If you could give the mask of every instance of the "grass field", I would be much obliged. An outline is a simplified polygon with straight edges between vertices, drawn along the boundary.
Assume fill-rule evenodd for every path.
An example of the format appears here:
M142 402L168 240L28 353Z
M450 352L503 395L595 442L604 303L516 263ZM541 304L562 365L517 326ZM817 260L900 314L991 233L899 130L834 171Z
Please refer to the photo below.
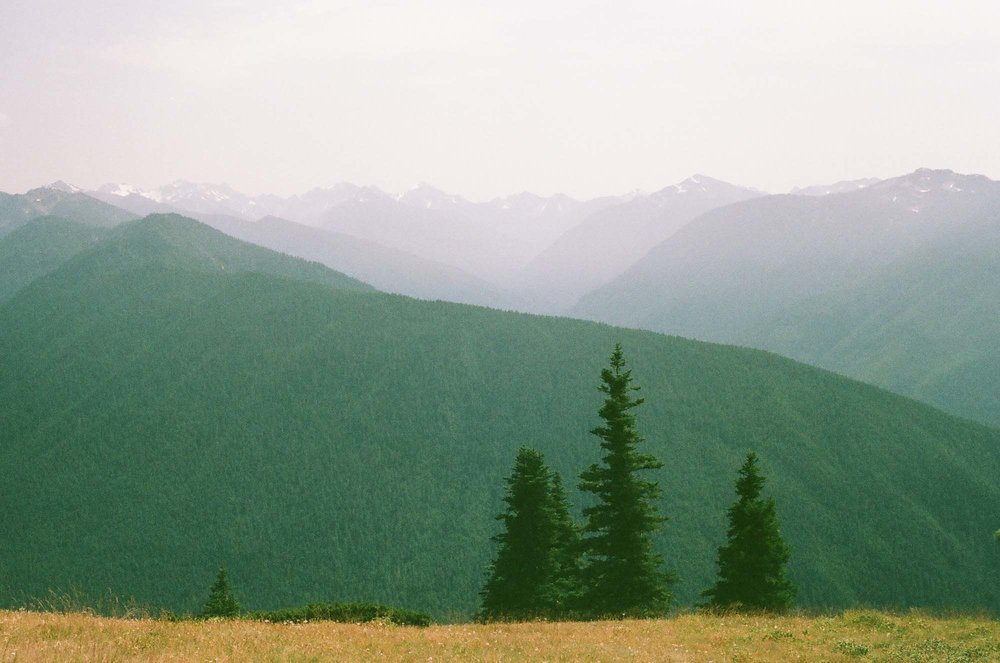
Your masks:
M336 660L631 661L993 661L1000 661L1000 621L984 617L937 618L915 613L901 615L856 611L825 617L774 617L683 615L666 620L583 623L543 623L500 625L444 625L427 628L319 623L298 625L257 623L244 621L172 622L143 619L109 619L80 614L22 612L0 612L0 661L153 660L163 661Z

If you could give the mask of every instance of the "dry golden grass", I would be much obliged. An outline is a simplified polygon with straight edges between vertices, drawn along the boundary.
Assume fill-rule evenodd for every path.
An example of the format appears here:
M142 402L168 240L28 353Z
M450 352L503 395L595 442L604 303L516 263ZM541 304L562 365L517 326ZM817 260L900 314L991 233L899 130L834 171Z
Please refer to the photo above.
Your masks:
M240 661L387 660L432 661L470 660L481 661L837 661L865 660L896 661L1000 661L1000 622L987 618L937 618L917 614L899 615L854 611L831 617L773 617L685 615L666 620L583 623L544 623L497 625L449 625L424 628L323 623L297 625L269 624L241 621L175 622L100 618L81 614L21 612L0 612L0 661Z

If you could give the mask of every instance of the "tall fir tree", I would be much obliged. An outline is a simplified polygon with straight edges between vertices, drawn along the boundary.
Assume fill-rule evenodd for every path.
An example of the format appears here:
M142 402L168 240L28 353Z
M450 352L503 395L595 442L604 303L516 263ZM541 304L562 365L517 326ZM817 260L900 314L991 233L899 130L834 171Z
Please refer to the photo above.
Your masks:
M622 348L616 343L608 368L602 369L600 390L607 395L599 414L605 424L590 431L600 438L604 455L601 463L592 465L581 474L580 489L594 494L599 502L584 509L583 546L585 554L583 610L592 618L629 617L649 617L663 615L669 607L673 574L662 570L663 558L653 551L652 534L665 520L654 504L662 494L657 482L640 477L639 472L661 468L663 464L651 455L637 451L643 439L636 430L636 418L632 411L644 401L634 394L640 388L631 384L631 371L626 369Z
M219 568L217 578L210 591L209 597L203 608L202 616L207 618L216 617L234 617L239 616L241 609L231 589L225 568Z
M740 470L736 484L737 500L728 510L728 542L719 548L717 561L719 576L714 586L704 592L708 607L752 611L785 612L792 606L797 588L785 576L785 566L790 558L791 550L781 536L773 498L762 498L761 492L766 480L760 473L756 453L749 452Z
M493 538L498 545L497 555L489 570L489 576L481 592L482 603L479 618L486 621L505 620L516 621L557 618L567 616L578 593L578 532L568 512L568 504L559 477L545 466L542 454L532 449L522 447L518 452L512 474L507 480L506 511L496 517L504 523L504 530Z

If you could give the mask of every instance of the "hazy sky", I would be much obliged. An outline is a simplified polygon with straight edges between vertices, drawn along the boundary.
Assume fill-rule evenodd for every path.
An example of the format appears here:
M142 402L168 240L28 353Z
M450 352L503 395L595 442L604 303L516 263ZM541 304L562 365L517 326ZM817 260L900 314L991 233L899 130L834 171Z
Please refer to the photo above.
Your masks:
M60 178L87 188L115 180L150 187L178 178L227 183L249 193L294 193L344 180L400 191L423 181L477 200L522 190L587 196L661 187L697 172L778 193L800 185L866 176L892 176L926 165L1000 177L1000 2L838 1L606 2L540 0L393 2L166 0L0 0L0 190L17 192Z

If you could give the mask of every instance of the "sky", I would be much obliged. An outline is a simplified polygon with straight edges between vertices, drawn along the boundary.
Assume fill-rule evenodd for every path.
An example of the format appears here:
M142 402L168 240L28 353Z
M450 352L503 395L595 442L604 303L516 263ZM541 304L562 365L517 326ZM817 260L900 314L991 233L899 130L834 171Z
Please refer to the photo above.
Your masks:
M716 2L544 0L390 2L181 0L0 0L0 191L18 192L59 179L90 189L110 181L150 188L176 179L227 184L247 193L293 194L345 180L398 192L424 182L478 201L523 190L587 197L661 188L697 172L770 192L846 179L895 176L925 166L1000 177L1000 7L996 0L935 2L917 0Z

